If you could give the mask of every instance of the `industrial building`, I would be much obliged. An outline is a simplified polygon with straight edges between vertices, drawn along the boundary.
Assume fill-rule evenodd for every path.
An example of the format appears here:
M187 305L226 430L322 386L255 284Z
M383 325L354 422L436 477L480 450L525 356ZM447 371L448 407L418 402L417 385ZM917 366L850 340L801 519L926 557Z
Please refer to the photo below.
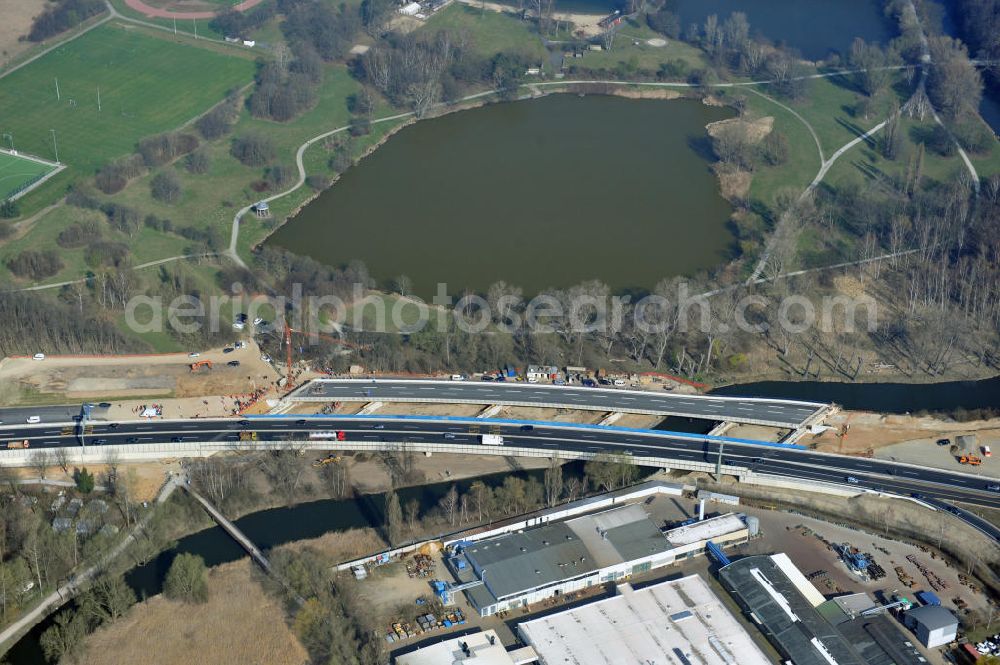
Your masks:
M797 665L829 665L834 662L840 665L865 665L865 661L852 647L849 641L817 612L816 608L826 600L783 553L770 556L752 556L741 559L722 568L719 572L720 581L743 608L758 624L767 637L783 656Z
M534 648L541 665L619 665L625 663L701 663L705 665L767 665L771 662L701 577L694 575L660 583L634 591L627 583L618 587L619 595L518 624L518 631L524 643Z
M902 629L885 613L892 606L882 606L864 593L847 595L827 601L783 553L769 556L750 556L727 565L719 570L720 581L786 659L799 665L926 665L927 660Z
M447 592L464 591L471 605L484 616L540 602L552 597L623 579L661 567L703 551L709 538L716 540L719 545L745 541L749 532L743 520L734 515L725 515L663 533L638 503L602 511L472 542L459 541L452 545L452 554L445 561L457 581Z
M489 630L462 636L433 644L394 657L395 665L526 665L537 662L537 656L531 646L508 652L504 647L495 631Z
M939 605L925 605L908 610L905 614L905 623L914 633L919 641L928 648L932 648L948 644L956 639L958 626L958 622L954 614Z

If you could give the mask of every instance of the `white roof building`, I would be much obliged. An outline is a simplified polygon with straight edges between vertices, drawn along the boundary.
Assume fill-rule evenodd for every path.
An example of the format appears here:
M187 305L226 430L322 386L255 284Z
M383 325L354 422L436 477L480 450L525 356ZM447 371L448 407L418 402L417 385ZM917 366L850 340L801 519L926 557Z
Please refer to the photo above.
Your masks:
M707 665L768 665L772 663L703 579L696 575L635 590L628 585L618 586L620 595L519 624L518 630L524 642L534 648L542 665L620 665L624 663L672 663L686 660Z
M532 648L528 647L509 652L503 646L495 630L486 630L430 645L396 657L395 661L396 665L524 665L537 662L537 656Z

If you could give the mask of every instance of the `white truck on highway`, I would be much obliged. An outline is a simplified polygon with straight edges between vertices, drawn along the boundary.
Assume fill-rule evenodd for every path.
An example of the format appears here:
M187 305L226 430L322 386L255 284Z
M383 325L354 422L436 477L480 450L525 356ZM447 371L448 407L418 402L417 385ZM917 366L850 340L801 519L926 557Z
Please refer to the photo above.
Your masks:
M480 444L487 445L500 446L504 443L502 435L488 434L484 434L480 436Z

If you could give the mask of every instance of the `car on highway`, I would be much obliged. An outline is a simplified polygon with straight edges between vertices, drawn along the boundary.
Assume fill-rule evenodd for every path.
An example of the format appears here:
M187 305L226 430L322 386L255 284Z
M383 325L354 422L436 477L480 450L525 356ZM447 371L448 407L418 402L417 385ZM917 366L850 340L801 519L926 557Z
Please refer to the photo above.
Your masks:
M183 439L179 436L174 436L172 437L171 438L171 442L181 442L182 440Z
M449 433L444 433L444 438L447 439L452 440L456 438L454 433L453 433L447 432Z
M385 425L383 424L376 424L371 428L377 430L381 430L385 429Z
M94 441L94 445L104 445L108 443L108 439L103 438L99 438Z
M996 492L1000 492L1000 484L989 484L986 486L986 490Z
M44 353L37 353L33 355L33 360L40 361L45 360L45 356L46 357Z
M112 429L117 429L120 425L121 424L117 422L113 422L109 424L108 427Z
M307 421L304 419L299 419L296 421L296 425L298 426L302 426L306 425Z
M845 479L848 484L852 484L856 485L861 483L860 482L858 478L851 476L847 476Z
M126 438L126 443L136 443L138 442L138 438L133 436L134 437L130 437Z
M521 431L531 431L534 429L533 425L522 425L520 428Z
M41 422L41 420L40 416L34 415L27 417L26 422L28 424L36 424Z

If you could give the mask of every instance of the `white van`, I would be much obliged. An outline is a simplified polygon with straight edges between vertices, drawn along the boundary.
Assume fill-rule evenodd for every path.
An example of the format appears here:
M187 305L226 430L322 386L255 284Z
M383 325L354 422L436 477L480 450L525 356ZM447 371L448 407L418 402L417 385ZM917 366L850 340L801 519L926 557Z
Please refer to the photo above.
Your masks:
M46 356L45 355L44 353L37 353L33 355L33 360L40 361L44 360Z
M454 374L450 376L451 381L464 381L465 379L464 375L458 374Z
M37 424L41 422L41 420L40 416L34 415L27 417L26 421L28 425L29 424Z

